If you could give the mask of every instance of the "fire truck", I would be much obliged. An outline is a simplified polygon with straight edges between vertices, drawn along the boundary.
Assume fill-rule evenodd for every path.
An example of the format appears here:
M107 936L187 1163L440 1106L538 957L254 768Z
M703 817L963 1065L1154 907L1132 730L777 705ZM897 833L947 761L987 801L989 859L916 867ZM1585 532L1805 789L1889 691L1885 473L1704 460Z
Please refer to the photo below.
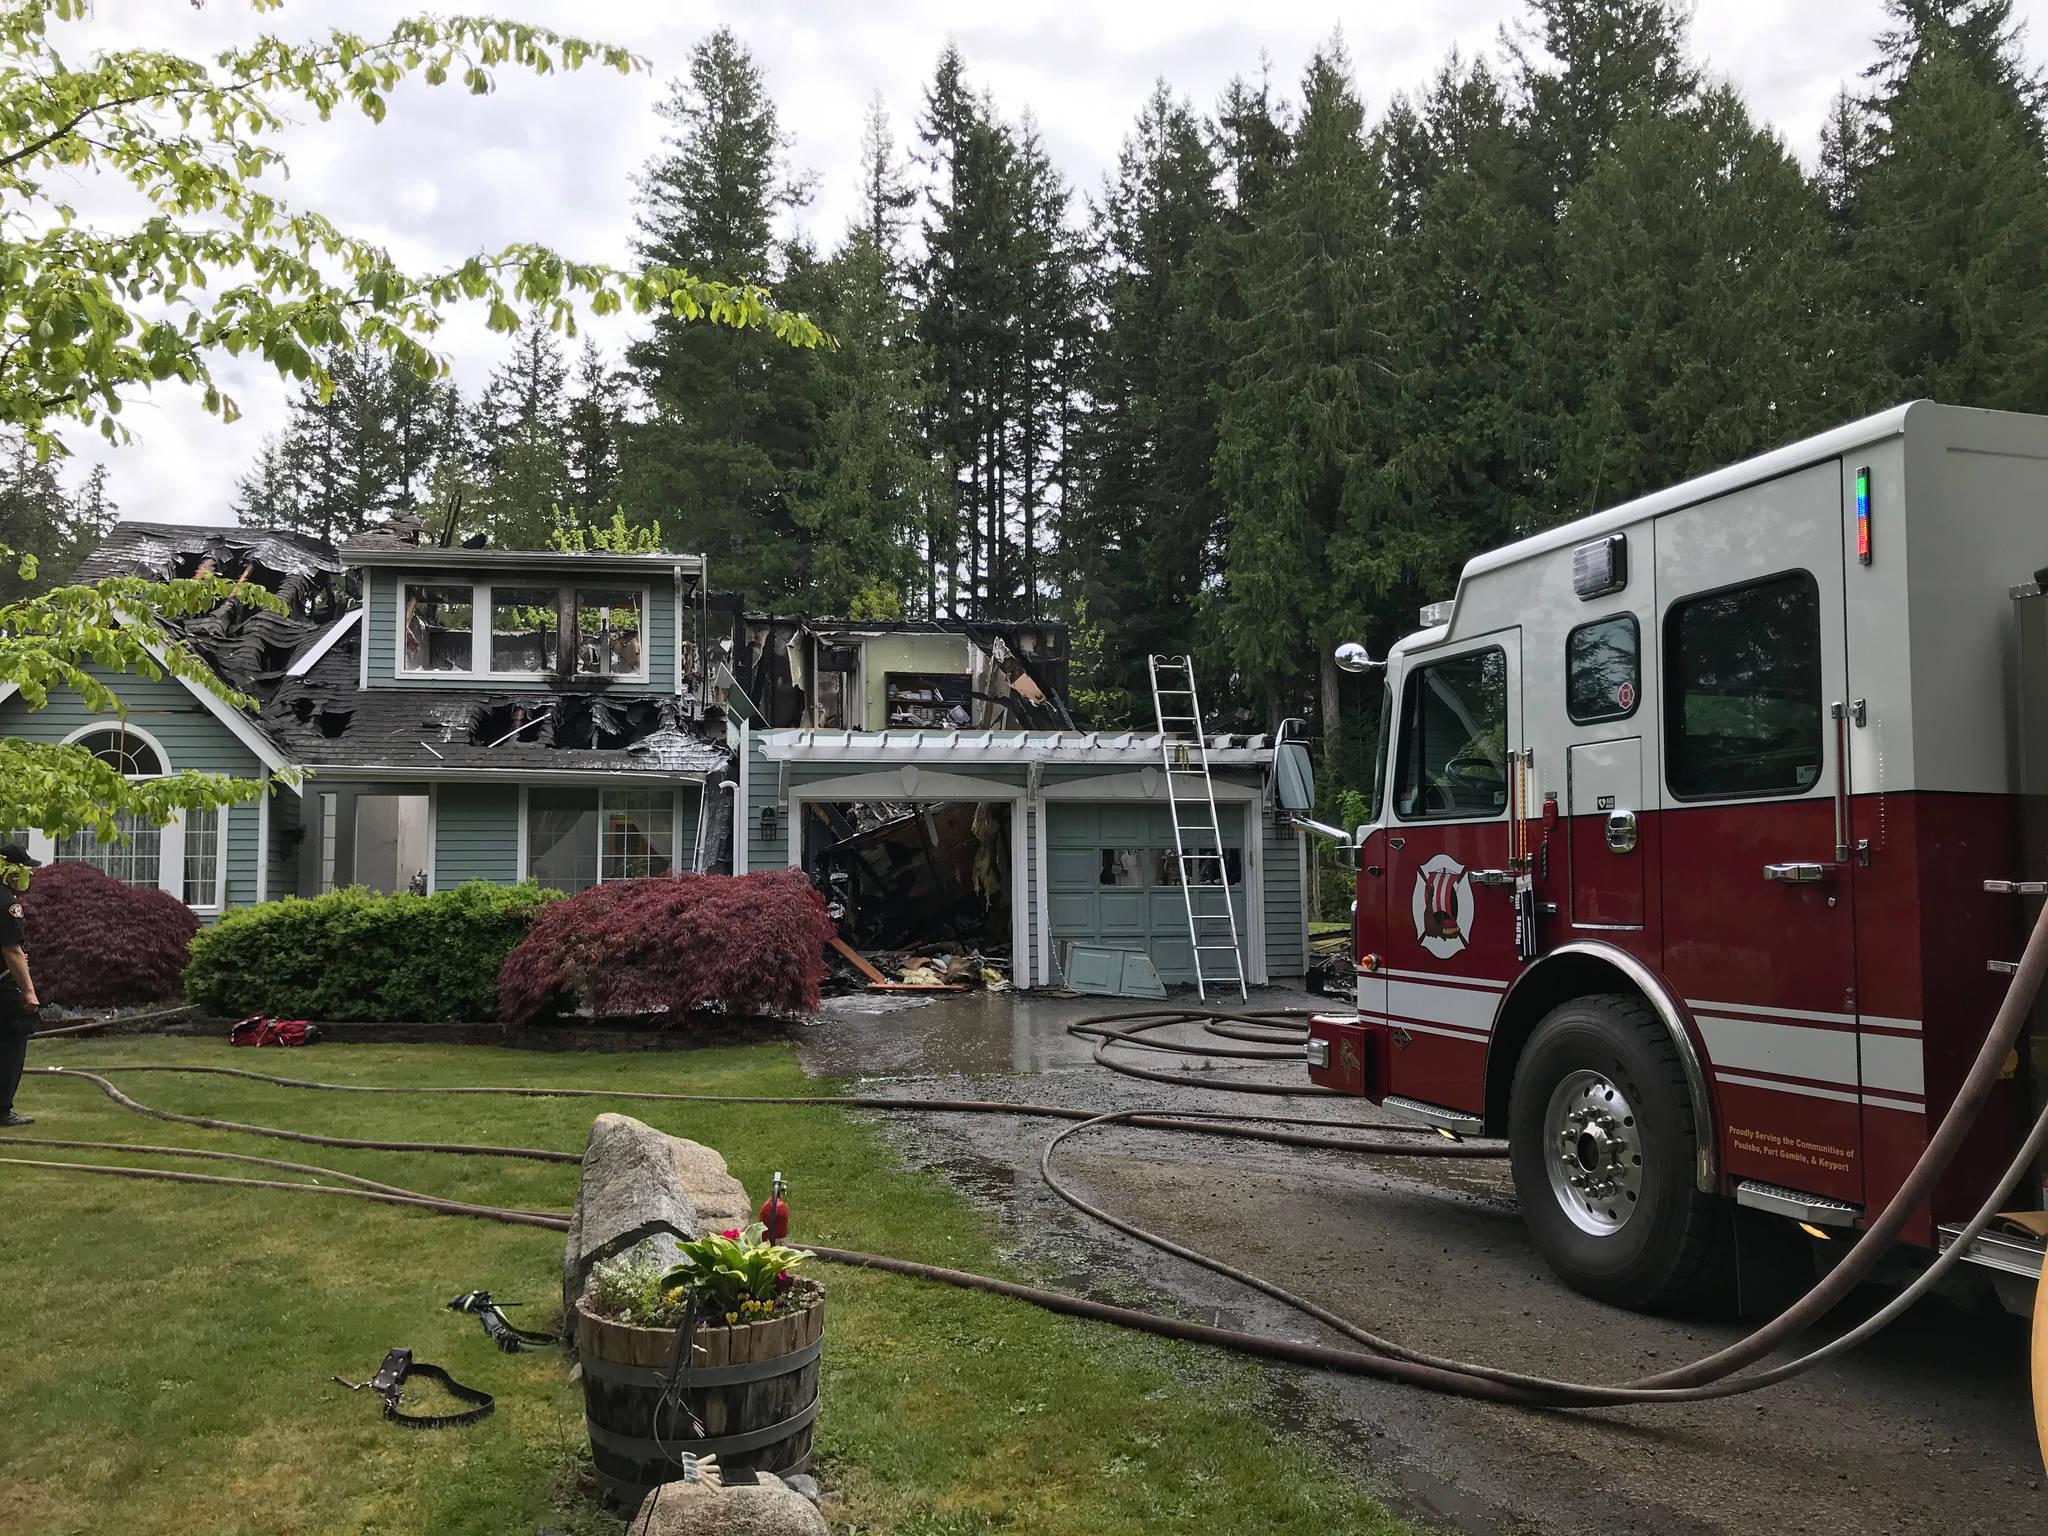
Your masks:
M1915 1163L1984 1040L2048 883L2048 418L1914 402L1483 554L1381 664L1348 644L1341 665L1386 669L1369 823L1345 834L1356 856L1356 1012L1318 1016L1309 1029L1309 1078L1453 1133L1506 1137L1519 1200L1537 1247L1568 1285L1621 1306L1669 1307L1703 1288L1739 1226L1780 1216L1839 1242L1885 1205ZM2048 1095L2048 1033L2038 1012L1973 1134L1905 1235L1930 1252L1983 1200ZM2032 1294L2043 1260L2040 1176L2006 1202L2024 1209L1970 1250L2013 1306Z

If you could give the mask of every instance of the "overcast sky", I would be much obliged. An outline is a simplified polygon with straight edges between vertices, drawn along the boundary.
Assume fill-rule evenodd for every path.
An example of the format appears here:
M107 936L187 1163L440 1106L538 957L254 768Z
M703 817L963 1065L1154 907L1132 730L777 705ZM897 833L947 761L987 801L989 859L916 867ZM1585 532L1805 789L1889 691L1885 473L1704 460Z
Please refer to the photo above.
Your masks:
M1382 0L1346 5L1323 0L1007 0L1000 6L888 0L499 0L479 8L628 46L650 62L647 72L628 77L594 69L537 81L506 70L496 95L477 99L456 88L402 87L381 127L355 116L296 129L287 142L294 175L284 195L389 248L409 268L436 266L518 239L539 239L576 258L625 262L633 227L632 180L660 140L653 108L699 38L721 23L732 24L762 67L792 143L792 165L817 177L817 196L798 218L822 246L837 240L856 204L859 135L865 103L879 90L902 140L909 137L934 60L949 36L963 49L972 83L990 89L1006 118L1033 111L1052 154L1079 195L1094 192L1157 77L1207 111L1234 74L1257 71L1262 54L1290 92L1312 50L1341 26L1369 112L1429 77L1450 50L1495 54L1500 26L1525 14L1521 0ZM1695 55L1730 81L1810 166L1829 99L1871 59L1883 0L1698 0L1692 33ZM260 371L223 358L216 369L245 414L225 427L173 388L132 404L123 417L136 440L116 450L77 440L83 462L104 455L123 516L167 521L226 522L235 480L284 417L288 388ZM387 0L296 0L258 20L240 0L212 0L201 10L170 0L98 0L91 22L57 29L58 47L75 60L97 47L151 45L207 54L268 29L299 40L341 24L368 34L418 7ZM465 392L474 392L503 355L505 343L459 312L438 343ZM600 343L615 354L627 336L623 320L595 324ZM100 197L89 184L75 194L89 217Z

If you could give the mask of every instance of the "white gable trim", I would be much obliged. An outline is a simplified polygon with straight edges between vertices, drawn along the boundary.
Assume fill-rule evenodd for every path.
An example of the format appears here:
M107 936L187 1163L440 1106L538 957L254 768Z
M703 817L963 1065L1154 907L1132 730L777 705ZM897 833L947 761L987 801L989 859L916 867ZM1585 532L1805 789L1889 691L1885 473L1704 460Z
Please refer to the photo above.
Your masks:
M359 605L334 623L315 645L289 667L287 676L302 677L342 638L359 624L365 611Z
M180 676L176 680L190 693L254 755L262 766L274 773L293 766L244 714L203 688ZM147 644L147 649L162 664L164 651L154 644ZM301 793L299 786L290 785L294 793ZM166 676L176 676L166 668Z

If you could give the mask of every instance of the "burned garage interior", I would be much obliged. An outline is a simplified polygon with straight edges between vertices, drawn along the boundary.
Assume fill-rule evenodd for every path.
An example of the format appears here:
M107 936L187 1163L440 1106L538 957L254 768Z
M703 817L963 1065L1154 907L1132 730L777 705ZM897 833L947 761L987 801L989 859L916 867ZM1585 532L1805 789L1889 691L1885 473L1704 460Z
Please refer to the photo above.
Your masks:
M339 545L257 528L119 523L76 575L228 576L274 593L284 611L234 599L172 625L229 688L255 701L243 710L176 678L116 678L126 717L96 715L73 693L31 712L19 697L0 698L0 728L33 739L78 742L137 776L197 770L272 782L259 801L125 829L125 844L30 838L36 857L93 862L117 878L174 893L206 921L238 906L358 885L384 892L451 890L467 881L537 881L563 891L652 874L802 868L837 915L845 974L851 985L1060 986L1088 953L1140 955L1167 986L1193 979L1190 928L1160 737L1154 731L1095 731L1070 711L1068 634L1058 622L889 621L763 614L711 589L699 555L507 550L434 538L416 519L391 519ZM1274 744L1266 736L1212 736L1207 743L1216 809L1208 863L1233 920L1247 980L1300 978L1306 966L1306 861L1300 834L1274 805Z

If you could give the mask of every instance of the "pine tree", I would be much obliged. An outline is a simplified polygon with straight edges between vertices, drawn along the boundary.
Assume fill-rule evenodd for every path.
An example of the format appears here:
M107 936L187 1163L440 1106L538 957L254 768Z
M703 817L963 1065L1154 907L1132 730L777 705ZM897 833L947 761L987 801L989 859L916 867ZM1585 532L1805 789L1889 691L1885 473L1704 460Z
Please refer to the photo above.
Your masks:
M662 520L674 542L708 553L719 581L769 605L797 590L802 556L786 502L789 476L806 462L815 425L816 358L750 333L659 317L650 337L628 349L627 361L650 414L624 431L618 496L633 521ZM721 28L692 51L688 76L673 83L660 110L673 129L641 181L640 252L645 259L727 281L774 282L781 302L802 309L815 294L817 263L802 245L777 245L776 217L804 202L807 190L785 173L785 141L760 72L730 28Z
M1731 89L1709 90L1695 108L1631 121L1574 194L1559 235L1559 322L1545 339L1557 400L1557 473L1546 482L1537 512L1538 522L1580 515L1760 452L1827 424L1828 406L1827 233L1821 207L1796 161L1771 131L1755 125Z
M292 401L287 428L266 441L252 469L238 483L234 507L239 522L299 531L333 543L387 516L422 509L442 463L459 450L461 401L453 386L439 379L423 379L404 363L369 349L338 353L325 363L334 388L324 401L316 384L306 384Z
M1244 318L1231 327L1233 362L1223 394L1215 477L1231 514L1226 577L1217 605L1228 656L1256 694L1277 704L1306 669L1314 667L1325 737L1337 735L1341 715L1331 649L1355 623L1371 588L1372 530L1353 525L1354 497L1380 446L1375 437L1386 387L1384 280L1389 207L1375 149L1369 144L1341 42L1334 41L1316 53L1304 77L1302 118L1264 217L1245 243L1246 267L1260 276Z
M1865 374L1891 400L1925 396L1956 404L2014 410L2048 409L2048 280L2041 253L2048 248L2048 169L2038 144L2038 121L1994 68L1939 32L1921 38L1875 131L1877 150L1855 188L1847 287L1876 354Z
M567 369L558 344L545 326L527 325L515 337L510 358L493 373L472 414L471 449L473 486L464 501L463 524L487 532L496 546L508 548L542 548L558 511L570 502L572 485L569 460Z
M76 492L67 490L59 473L59 460L40 457L22 434L10 432L0 438L0 549L0 603L11 603L69 582L72 572L113 526L119 512L108 495L106 465L92 465ZM37 569L32 577L21 575L22 556L34 557Z
M1136 693L1144 683L1147 654L1190 654L1197 650L1196 606L1202 590L1221 571L1222 507L1210 481L1216 428L1208 390L1221 376L1208 361L1186 366L1201 350L1196 329L1206 321L1192 264L1224 212L1218 162L1190 105L1175 99L1162 79L1144 106L1092 215L1099 319L1088 354L1084 440L1089 484L1079 515L1077 565L1089 617L1103 632L1102 675L1093 684Z
M1623 124L1634 115L1665 113L1694 96L1700 79L1683 48L1687 11L1670 0L1529 0L1534 24L1501 33L1503 46L1511 61L1521 105L1522 128L1537 172L1529 190L1551 217L1560 217L1574 187L1589 174L1596 159L1612 147Z
M576 364L574 385L566 405L564 422L569 505L578 518L588 521L614 506L620 467L620 446L627 422L626 381L610 364L593 338L587 338Z

